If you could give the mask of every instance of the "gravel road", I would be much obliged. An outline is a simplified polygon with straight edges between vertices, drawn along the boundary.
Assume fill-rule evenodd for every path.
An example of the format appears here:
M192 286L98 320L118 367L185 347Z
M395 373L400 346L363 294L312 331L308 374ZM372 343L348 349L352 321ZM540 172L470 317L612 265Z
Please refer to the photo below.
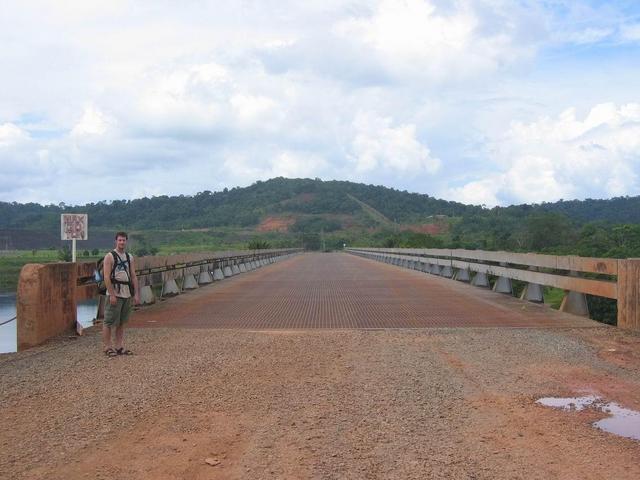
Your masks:
M129 339L136 356L108 359L101 354L97 331L75 340L61 338L26 352L0 356L0 477L8 479L64 478L183 479L285 478L298 479L423 479L427 478L494 479L640 479L640 442L596 430L589 424L604 415L595 411L565 412L536 405L535 400L543 396L565 396L591 392L640 411L640 336L610 328L552 329L459 328L455 329L267 331L160 328L130 330Z
M98 332L90 331L82 338L58 338L36 349L0 356L0 477L8 479L366 479L640 479L640 441L619 437L590 426L606 414L591 409L565 412L535 404L540 397L592 394L640 412L640 336L452 281L347 255L305 255L220 282L138 312L129 332L128 339L135 356L108 359L102 354ZM397 327L357 329L351 327Z

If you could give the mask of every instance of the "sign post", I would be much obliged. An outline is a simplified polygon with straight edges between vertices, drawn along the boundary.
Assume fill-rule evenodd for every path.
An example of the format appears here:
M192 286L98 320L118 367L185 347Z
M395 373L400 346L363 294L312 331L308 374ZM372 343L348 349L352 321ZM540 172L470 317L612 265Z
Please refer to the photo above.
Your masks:
M72 240L72 262L76 263L76 240L88 240L88 214L61 214L61 240Z

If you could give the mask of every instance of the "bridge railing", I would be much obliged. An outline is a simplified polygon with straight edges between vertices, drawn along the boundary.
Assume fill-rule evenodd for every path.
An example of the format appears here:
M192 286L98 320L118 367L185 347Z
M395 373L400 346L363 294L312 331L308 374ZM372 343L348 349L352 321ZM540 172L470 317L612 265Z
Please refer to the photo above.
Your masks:
M584 293L614 299L618 307L618 327L640 330L640 259L620 259L549 255L529 253L497 252L457 249L410 249L388 248L348 248L351 253L462 281L469 282L476 286L489 287L489 275L497 277L493 287L497 292L512 293L511 279L528 283L522 294L523 299L539 302L543 301L541 286L550 286L566 290L560 310L581 315L589 315Z
M27 264L22 268L18 282L16 307L17 311L17 343L20 350L39 344L52 337L75 329L77 321L77 302L98 297L97 285L94 276L96 262L77 263ZM136 257L134 263L139 283L142 304L155 302L154 286L161 296L175 295L187 290L266 265L301 251L301 249L270 249L266 250L236 251ZM98 307L97 318L102 315ZM100 306L105 302L101 299Z

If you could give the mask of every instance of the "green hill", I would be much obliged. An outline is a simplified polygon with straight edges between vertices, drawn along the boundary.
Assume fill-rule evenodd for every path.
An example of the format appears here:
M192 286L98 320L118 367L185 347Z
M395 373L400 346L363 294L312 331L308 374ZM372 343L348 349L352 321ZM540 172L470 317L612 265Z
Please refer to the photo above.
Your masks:
M605 200L563 201L533 205L518 205L488 209L379 186L342 181L322 181L318 179L287 179L279 177L242 188L225 189L219 192L204 191L195 195L163 196L130 200L103 201L79 206L0 203L0 240L15 244L10 248L44 248L41 239L58 237L60 213L88 212L93 239L102 239L96 244L86 243L87 247L103 247L114 229L125 229L137 235L139 244L150 246L175 245L192 246L239 246L254 238L262 238L278 246L305 244L315 235L331 246L366 244L410 246L443 246L524 251L560 251L579 254L624 255L640 224L640 197L622 197ZM17 238L30 239L31 243L14 240ZM625 231L620 224L632 224Z
M296 217L308 215L326 215L354 217L357 224L361 220L376 223L369 212L374 211L395 222L406 223L418 222L432 215L456 216L481 212L480 208L433 198L427 195L395 190L381 186L365 185L350 182L276 178L263 182L259 181L249 187L226 189L220 192L204 191L192 196L163 196L130 200L103 201L79 206L66 206L7 203L0 203L0 228L27 229L47 228L59 225L59 213L88 212L91 225L95 227L110 227L125 226L131 229L190 229L228 226L239 227L257 226L268 217L292 215ZM363 214L363 203L371 209Z

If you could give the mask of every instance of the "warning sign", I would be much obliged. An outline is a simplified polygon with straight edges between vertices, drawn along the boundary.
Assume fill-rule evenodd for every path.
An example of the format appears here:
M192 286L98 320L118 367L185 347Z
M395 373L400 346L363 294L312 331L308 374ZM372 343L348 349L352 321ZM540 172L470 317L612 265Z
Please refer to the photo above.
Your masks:
M61 214L61 236L62 240L88 240L88 214Z

